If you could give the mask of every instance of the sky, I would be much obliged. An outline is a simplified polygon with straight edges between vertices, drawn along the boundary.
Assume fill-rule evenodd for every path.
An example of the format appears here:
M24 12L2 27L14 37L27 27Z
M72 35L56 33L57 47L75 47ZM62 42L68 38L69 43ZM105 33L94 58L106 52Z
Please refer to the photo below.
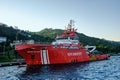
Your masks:
M45 28L61 29L65 29L65 27L69 22L71 19L75 21L75 28L77 28L77 32L82 33L83 33L88 36L95 37L103 39L111 40L116 41L120 41L120 0L0 0L0 23L4 23L8 25L9 26L18 26L19 29L33 31L31 32L39 31Z

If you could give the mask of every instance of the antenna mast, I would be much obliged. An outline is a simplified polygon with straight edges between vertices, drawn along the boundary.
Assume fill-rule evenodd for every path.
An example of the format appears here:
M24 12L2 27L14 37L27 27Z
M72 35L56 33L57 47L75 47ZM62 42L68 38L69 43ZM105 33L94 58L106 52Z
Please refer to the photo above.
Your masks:
M73 27L75 22L74 20L70 20L70 26Z

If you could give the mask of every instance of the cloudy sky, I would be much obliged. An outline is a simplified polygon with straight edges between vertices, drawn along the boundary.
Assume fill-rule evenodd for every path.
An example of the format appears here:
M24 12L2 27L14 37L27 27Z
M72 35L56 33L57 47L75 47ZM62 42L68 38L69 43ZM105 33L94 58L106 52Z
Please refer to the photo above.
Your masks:
M10 26L18 26L19 29L33 31L39 31L45 28L51 28L64 29L70 19L73 19L75 22L75 27L77 28L78 32L83 33L89 36L94 37L103 38L109 40L120 41L120 0L0 0L0 22L3 23L4 23Z

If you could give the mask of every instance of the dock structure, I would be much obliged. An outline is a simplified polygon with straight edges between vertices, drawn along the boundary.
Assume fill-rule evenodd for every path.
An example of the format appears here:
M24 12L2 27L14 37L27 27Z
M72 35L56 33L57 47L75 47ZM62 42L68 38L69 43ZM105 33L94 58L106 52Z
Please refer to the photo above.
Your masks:
M0 63L0 67L8 66L19 65L26 64L24 60L17 60L17 62L4 62Z

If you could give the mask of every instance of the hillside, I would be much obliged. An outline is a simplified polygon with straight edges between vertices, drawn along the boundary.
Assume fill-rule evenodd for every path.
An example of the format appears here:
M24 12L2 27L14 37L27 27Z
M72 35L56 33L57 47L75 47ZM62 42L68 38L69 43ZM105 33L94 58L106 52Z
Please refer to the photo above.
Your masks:
M7 37L7 41L5 44L4 42L0 43L0 51L1 53L4 49L3 50L4 46L6 46L5 49L5 50L9 51L10 48L11 50L10 43L11 43L15 40L24 40L22 41L27 40L31 40L32 39L36 41L37 42L50 42L53 40L51 38L38 35L32 32L22 30L14 28L13 26L9 26L5 24L0 23L0 37Z
M26 31L14 28L13 26L9 26L5 24L0 24L0 37L7 37L7 41L13 42L12 41L17 39L18 40L27 40L32 39L38 42L43 42L48 40L48 38L48 37L41 36L29 31ZM49 40L51 40L50 38ZM50 41L48 41L48 42L49 42Z
M54 40L55 40L56 35L60 35L63 31L64 30L58 29L46 28L38 32L34 32L26 31L18 29L16 29L12 26L9 26L5 24L0 24L0 37L7 37L7 44L5 45L9 45L9 44L14 41L12 40L16 40L16 38L19 40L28 40L32 39L38 42L49 42L49 43L53 41ZM105 52L116 52L116 53L120 52L120 43L118 42L110 41L103 39L96 38L87 36L82 33L77 33L79 37L80 44L83 45L93 45L98 47L96 48L100 51ZM1 44L3 43L0 43L1 46L0 47L1 50L3 45Z
M38 32L34 32L38 35L48 37L54 39L55 39L56 36L61 34L63 31L64 30L58 29L46 28Z

